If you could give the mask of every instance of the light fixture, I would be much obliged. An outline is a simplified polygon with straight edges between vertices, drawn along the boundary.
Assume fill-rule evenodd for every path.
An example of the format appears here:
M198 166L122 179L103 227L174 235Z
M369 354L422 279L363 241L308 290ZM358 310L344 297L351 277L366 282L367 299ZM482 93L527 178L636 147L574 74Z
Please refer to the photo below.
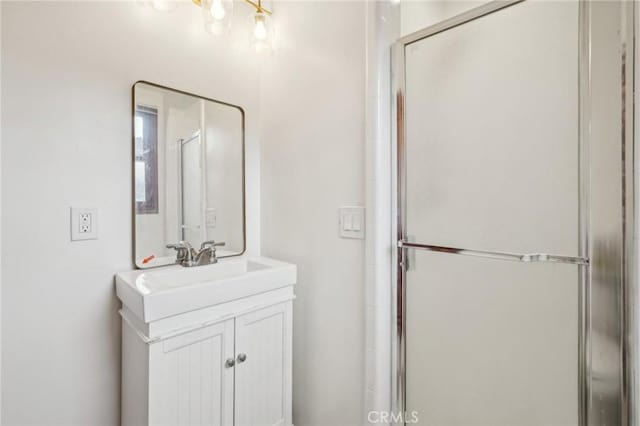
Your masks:
M209 11L212 16L215 20L223 20L226 16L226 14L224 6L222 2L222 0L213 0L210 8Z
M260 12L256 12L254 19L255 23L254 32L253 32L255 40L260 41L266 40L268 36L266 26L266 15Z
M252 41L257 50L263 50L270 49L273 36L273 31L270 17L272 13L268 9L263 8L261 0L256 3L250 0L244 0L249 4L255 8L255 13L250 16L253 29L252 30Z
M199 2L193 1L201 7L204 19L205 29L212 34L219 35L226 33L230 29L232 16L233 16L233 0L199 0Z
M205 22L205 27L207 31L215 35L219 35L227 32L230 28L233 11L233 0L191 0L197 5L201 7ZM262 6L262 0L255 2L251 0L245 0L243 1L254 8L255 12L250 16L252 29L252 41L257 50L261 50L270 49L273 37L273 29L270 17L273 13Z

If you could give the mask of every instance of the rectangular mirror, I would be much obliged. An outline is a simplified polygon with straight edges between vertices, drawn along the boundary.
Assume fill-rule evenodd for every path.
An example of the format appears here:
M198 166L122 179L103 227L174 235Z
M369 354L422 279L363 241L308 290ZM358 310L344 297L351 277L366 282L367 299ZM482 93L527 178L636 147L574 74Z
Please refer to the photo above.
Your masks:
M134 254L136 267L145 268L175 263L175 250L166 248L167 244L185 241L197 249L205 241L225 242L225 246L218 249L218 258L239 255L245 251L244 133L244 111L238 106L171 89L147 82L137 82L133 87L133 114L134 228Z

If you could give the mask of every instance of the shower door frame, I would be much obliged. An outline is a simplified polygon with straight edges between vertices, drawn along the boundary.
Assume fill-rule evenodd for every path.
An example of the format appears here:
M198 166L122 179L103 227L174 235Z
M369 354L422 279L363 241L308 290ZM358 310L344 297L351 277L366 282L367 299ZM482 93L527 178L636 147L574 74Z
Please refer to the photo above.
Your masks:
M620 250L607 253L592 250L591 243L605 218L599 218L594 222L590 216L590 194L608 190L593 173L604 160L590 157L591 136L592 68L592 5L589 1L579 0L579 57L578 72L579 96L579 209L578 216L579 238L578 257L560 260L579 265L578 372L578 426L613 425L619 418L624 426L637 425L636 406L631 403L636 395L637 330L636 298L638 239L634 237L639 209L635 183L639 160L634 144L634 42L636 19L634 2L621 2L620 10L622 67L621 140L606 148L620 151L620 161L615 166L621 178L621 216L611 212L606 222L615 221L621 231L614 242ZM405 49L410 44L518 4L526 0L491 1L490 2L401 38L392 46L391 55L392 107L391 134L392 152L392 212L391 241L396 245L392 249L392 314L395 323L392 329L392 372L396 375L392 381L392 424L404 426L406 415L406 367L405 363L406 339L406 284L407 250L420 249L439 251L439 247L408 243L406 231L406 168L404 154L406 148L405 131ZM617 303L607 304L605 298L592 295L592 276L606 272L602 262L603 254L614 256L620 269L614 286L607 286L605 290ZM458 255L468 254L507 260L536 261L536 259L517 259L518 255L507 253L484 253L461 249ZM594 315L613 322L614 329L600 330L597 337L592 334L592 319ZM601 351L606 343L613 341L616 346L616 355ZM594 371L614 371L618 373L594 380ZM598 294L602 296L603 283L594 283L601 289ZM610 412L611 400L617 412Z

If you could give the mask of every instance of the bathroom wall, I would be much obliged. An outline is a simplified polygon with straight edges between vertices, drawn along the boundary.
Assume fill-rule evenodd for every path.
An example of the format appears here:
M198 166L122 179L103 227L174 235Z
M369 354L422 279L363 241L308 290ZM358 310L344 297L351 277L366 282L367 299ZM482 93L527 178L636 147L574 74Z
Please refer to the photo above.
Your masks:
M2 7L0 7L0 118L2 115L2 59L1 51L2 39ZM1 322L2 314L2 308L1 310L2 302L2 263L0 260L0 366L2 362L2 320ZM1 195L2 181L1 165L2 163L1 159L2 143L2 131L0 130L0 213L2 210L2 199ZM2 412L2 372L0 367L0 422L1 424ZM2 224L1 226L2 221L0 219L0 254L2 251ZM1 129L1 118L0 120L0 127Z
M458 14L463 13L471 9L482 5L488 1L472 0L431 0L427 1L401 0L401 35L404 36L450 18Z
M343 239L338 237L338 208L342 205L364 205L365 23L366 2L278 2L275 9L278 21L278 51L265 63L261 96L262 127L261 132L261 146L262 254L296 263L299 269L294 306L294 422L295 426L328 425L361 425L363 420L364 324L364 241Z
M367 43L365 168L366 186L366 219L367 223L365 289L366 312L365 321L365 364L366 368L364 381L365 403L364 409L366 424L380 422L379 413L391 411L392 377L393 354L391 350L392 328L392 301L393 280L392 257L394 240L391 210L393 176L392 172L393 158L391 146L391 52L390 47L400 36L400 3L388 1L367 2Z
M119 425L120 325L112 278L117 271L132 269L131 224L131 86L136 80L143 79L244 106L247 114L248 252L256 253L260 247L258 179L258 80L255 73L257 58L244 36L246 16L238 13L231 40L214 40L203 31L200 11L186 2L171 13L158 12L134 2L2 2L2 151L2 245L11 249L2 251L2 425ZM99 208L99 240L80 242L70 242L69 211L70 206Z

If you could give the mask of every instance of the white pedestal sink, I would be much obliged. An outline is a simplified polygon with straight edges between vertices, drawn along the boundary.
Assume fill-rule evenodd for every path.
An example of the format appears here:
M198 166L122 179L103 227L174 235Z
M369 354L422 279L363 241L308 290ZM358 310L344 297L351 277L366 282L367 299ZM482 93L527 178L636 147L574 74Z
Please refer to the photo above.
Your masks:
M266 424L291 425L292 304L297 271L294 265L262 257L223 259L212 265L186 268L179 265L120 273L116 277L116 292L123 304L122 349L122 425L195 424L247 425Z

